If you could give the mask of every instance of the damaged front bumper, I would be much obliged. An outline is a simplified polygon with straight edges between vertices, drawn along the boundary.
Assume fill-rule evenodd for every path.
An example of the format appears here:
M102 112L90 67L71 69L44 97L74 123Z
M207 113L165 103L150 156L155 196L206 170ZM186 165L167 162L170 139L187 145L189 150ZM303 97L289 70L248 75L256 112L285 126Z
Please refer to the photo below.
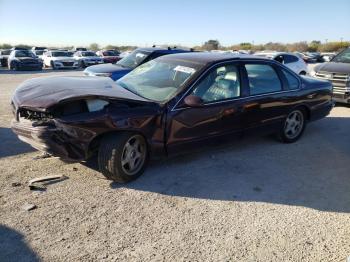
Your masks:
M86 153L86 149L80 144L74 143L74 139L60 129L56 127L55 123L39 124L26 119L20 119L18 120L14 119L11 124L11 127L13 131L18 137L22 141L29 144L34 148L40 151L48 153L59 157L64 160L69 161L82 161L87 158Z

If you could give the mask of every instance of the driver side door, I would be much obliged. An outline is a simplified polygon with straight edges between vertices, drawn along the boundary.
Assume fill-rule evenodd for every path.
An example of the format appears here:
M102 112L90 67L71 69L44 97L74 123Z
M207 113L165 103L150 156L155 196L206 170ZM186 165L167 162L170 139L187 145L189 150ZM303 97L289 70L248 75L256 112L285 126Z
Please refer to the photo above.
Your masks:
M238 63L227 63L215 66L202 75L168 114L166 129L166 144L169 155L179 153L183 150L188 151L199 146L205 145L209 142L214 142L218 139L225 139L234 137L234 134L241 130L241 112L242 108L241 103L241 80L240 67ZM184 100L189 96L196 97L196 100L200 100L201 104L197 106L189 106Z

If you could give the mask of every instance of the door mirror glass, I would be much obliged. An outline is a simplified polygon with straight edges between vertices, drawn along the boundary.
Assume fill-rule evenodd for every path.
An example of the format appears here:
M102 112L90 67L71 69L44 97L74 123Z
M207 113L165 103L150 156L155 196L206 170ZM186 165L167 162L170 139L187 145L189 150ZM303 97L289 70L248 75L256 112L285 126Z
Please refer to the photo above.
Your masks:
M204 105L204 104L203 100L199 97L194 95L191 95L187 96L184 100L184 104L190 107L200 107Z

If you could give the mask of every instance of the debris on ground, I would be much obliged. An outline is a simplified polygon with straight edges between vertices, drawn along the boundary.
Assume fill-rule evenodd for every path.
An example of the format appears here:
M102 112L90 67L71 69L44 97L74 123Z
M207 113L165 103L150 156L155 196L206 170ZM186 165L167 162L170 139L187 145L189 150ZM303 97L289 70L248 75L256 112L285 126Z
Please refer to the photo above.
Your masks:
M33 157L33 160L37 160L42 159L51 158L49 157L53 156L47 153L44 153L38 156Z
M10 185L13 187L18 187L22 185L22 184L18 182L14 182Z
M38 189L42 189L42 187L40 187L35 183L44 182L48 182L52 181L56 182L67 179L67 177L62 175L51 175L53 176L48 176L40 177L32 179L29 181L28 185L31 190Z
M73 167L73 171L78 171L78 168L77 167Z
M27 211L29 211L33 210L37 208L37 206L33 204L26 204L21 208Z

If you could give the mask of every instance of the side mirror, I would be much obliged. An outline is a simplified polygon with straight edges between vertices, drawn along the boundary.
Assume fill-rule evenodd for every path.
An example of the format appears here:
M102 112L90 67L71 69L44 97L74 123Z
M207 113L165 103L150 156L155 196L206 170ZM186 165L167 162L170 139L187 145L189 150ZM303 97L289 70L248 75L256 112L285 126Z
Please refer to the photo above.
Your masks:
M184 100L184 104L190 107L202 107L204 105L204 101L199 97L194 95L191 95L187 96Z

